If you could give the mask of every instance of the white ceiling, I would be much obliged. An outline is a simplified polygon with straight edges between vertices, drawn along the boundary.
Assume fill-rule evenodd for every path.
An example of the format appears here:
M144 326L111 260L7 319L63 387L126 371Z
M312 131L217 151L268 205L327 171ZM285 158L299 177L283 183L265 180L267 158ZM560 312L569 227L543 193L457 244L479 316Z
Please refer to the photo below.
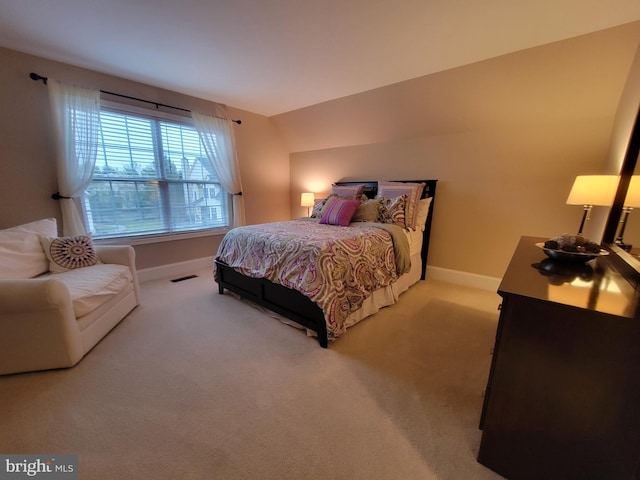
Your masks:
M600 30L640 19L640 0L390 0L0 0L0 46L214 101L269 116L511 52Z

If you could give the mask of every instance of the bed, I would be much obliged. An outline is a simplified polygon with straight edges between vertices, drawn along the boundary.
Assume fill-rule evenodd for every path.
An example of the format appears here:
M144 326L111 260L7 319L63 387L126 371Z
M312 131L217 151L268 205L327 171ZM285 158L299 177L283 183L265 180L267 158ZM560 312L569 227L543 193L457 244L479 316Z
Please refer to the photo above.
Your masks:
M323 348L344 333L346 329L388 305L395 303L401 294L418 281L425 279L437 180L404 180L384 182L336 182L332 188L333 194L317 202L312 217L288 221L234 228L224 236L214 262L214 276L220 294L227 290L266 309L314 334ZM385 219L372 221L368 214L360 214L372 205L382 209ZM334 212L337 204L341 210L356 208L352 221L346 223Z

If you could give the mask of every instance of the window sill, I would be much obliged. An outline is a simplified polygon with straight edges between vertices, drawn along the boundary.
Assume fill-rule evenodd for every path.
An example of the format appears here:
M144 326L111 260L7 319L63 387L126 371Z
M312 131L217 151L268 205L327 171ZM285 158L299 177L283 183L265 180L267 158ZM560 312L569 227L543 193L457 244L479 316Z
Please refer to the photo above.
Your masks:
M103 239L95 239L94 243L98 245L138 245L158 243L204 237L221 236L227 233L231 228L218 228L210 230L170 234L163 234L139 236L122 237Z

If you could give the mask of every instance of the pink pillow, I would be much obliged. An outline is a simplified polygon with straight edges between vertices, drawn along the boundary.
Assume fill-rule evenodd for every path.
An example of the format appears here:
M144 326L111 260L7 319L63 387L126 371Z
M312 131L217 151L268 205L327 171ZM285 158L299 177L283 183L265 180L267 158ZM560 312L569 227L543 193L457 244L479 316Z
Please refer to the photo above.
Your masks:
M358 200L349 200L336 197L332 197L327 203L323 211L322 217L319 223L333 225L348 226L354 214L361 202Z

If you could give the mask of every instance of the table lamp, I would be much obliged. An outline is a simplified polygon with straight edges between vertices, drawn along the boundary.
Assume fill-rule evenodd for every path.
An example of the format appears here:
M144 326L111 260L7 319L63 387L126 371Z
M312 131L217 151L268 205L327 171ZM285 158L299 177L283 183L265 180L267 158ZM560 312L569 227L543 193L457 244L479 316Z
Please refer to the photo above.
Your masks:
M584 209L582 218L578 232L578 235L582 235L583 230L586 220L588 220L590 212L593 206L612 206L615 195L619 178L617 175L581 175L576 177L566 202L569 205L583 205Z
M629 215L634 208L640 207L640 176L633 175L631 178L627 191L623 207L623 214L620 222L621 224L619 233L615 240L615 243L626 251L631 251L632 245L624 243L623 237Z
M307 207L307 215L310 216L310 207L314 207L315 198L314 193L306 192L301 194L301 206L306 207Z

